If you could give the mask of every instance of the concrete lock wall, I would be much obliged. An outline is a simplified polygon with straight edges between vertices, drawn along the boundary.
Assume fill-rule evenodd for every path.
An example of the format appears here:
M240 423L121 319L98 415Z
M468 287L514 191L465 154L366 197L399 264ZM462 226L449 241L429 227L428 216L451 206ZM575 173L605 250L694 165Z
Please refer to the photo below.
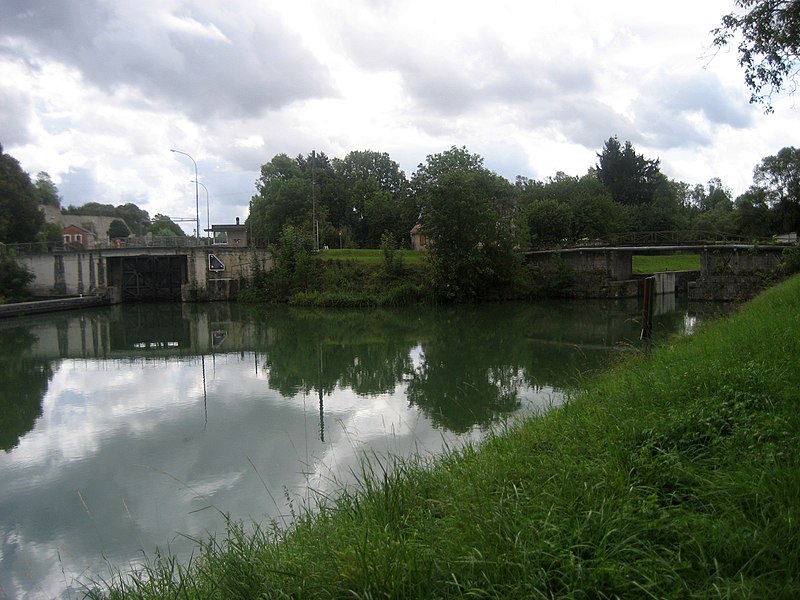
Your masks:
M701 268L704 275L712 276L719 275L735 275L757 273L771 273L777 271L781 261L783 247L767 246L760 247L752 246L743 246L741 247L719 248L705 248L701 255Z
M104 262L98 254L91 252L66 253L19 256L17 260L35 276L29 288L34 296L48 297L57 296L78 296L84 294L95 294L99 287L105 286Z
M17 261L35 276L28 288L35 297L54 297L99 294L107 295L111 303L121 301L120 290L107 286L109 281L107 270L109 260L113 263L117 258L141 255L164 256L183 255L187 257L186 279L181 288L182 301L232 299L247 282L251 281L257 270L270 270L274 264L268 251L219 247L209 248L154 249L100 250L19 256ZM215 272L209 269L209 254L214 254L225 266L224 270Z

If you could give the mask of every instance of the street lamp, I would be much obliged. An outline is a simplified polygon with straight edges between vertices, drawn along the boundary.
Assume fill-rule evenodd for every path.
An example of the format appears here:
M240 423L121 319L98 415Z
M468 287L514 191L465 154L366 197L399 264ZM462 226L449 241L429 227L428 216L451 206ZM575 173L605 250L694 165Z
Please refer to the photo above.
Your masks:
M209 191L207 187L201 182L194 180L193 182L203 187L206 193L207 205L207 237L210 245L211 234L210 219Z
M197 164L194 158L190 155L182 151L174 149L170 149L171 152L184 155L188 157L193 162L195 170L196 206L196 235L198 246L199 244L199 229L200 225L199 216L199 193L197 169Z

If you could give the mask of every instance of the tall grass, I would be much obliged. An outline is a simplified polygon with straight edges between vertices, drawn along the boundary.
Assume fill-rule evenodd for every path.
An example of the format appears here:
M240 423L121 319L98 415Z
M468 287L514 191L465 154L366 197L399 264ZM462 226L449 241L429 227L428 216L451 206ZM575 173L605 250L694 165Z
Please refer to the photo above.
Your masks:
M466 446L435 461L365 461L357 488L345 488L335 498L321 498L316 510L300 514L288 531L273 525L246 533L242 524L232 524L224 540L207 542L196 560L184 568L163 557L115 588L111 597L251 598L800 598L800 297L800 277L765 292L733 317L704 326L692 337L676 338L647 354L635 355L596 379L562 407L492 437L480 446Z

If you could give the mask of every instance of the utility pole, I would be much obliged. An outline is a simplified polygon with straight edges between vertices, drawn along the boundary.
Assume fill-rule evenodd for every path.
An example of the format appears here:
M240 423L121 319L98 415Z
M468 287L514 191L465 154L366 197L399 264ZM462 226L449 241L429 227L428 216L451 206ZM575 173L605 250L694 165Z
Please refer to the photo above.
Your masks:
M316 215L317 210L316 207L316 171L315 167L316 159L316 155L315 151L312 151L312 161L311 165L312 179L312 228L314 243L314 251L319 252L319 240L318 223Z

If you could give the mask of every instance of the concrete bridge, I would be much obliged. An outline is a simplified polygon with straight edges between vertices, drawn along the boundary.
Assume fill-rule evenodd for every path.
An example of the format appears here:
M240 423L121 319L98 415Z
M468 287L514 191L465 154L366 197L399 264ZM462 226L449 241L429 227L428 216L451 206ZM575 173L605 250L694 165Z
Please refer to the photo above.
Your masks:
M578 297L609 297L618 298L637 297L642 277L633 275L632 259L634 255L664 255L682 253L695 253L700 255L700 271L656 273L656 293L663 294L686 290L691 299L730 300L753 295L764 286L764 277L778 272L783 251L786 246L774 245L721 244L717 245L701 245L588 247L526 252L528 262L539 267L544 276L555 278L569 284L570 295Z
M18 255L18 262L30 270L35 277L29 288L34 295L40 297L95 295L104 295L111 303L145 300L172 300L183 301L232 299L245 281L251 279L257 269L269 270L272 265L271 255L267 251L227 246L194 246L190 247L124 247Z

